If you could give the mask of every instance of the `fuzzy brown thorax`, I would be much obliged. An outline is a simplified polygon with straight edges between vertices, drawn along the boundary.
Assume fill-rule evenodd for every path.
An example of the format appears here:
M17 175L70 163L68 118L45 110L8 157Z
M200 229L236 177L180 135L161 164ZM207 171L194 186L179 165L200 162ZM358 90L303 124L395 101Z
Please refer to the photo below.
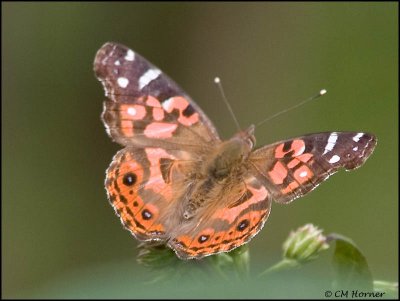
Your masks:
M224 184L226 179L230 179L233 184L235 179L240 180L241 174L241 170L255 143L255 139L253 134L254 130L254 126L250 126L246 131L241 131L229 140L223 142L216 147L208 158L208 160L201 165L200 174L201 179L194 188L185 208L184 214L184 218L188 219L194 215L196 211L206 203L215 199L217 199L217 195L221 193L226 193Z

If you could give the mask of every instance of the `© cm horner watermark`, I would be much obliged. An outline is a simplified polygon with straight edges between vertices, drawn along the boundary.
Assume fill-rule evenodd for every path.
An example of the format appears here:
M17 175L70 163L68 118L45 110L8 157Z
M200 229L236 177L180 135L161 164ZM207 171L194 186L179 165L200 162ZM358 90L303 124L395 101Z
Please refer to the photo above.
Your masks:
M326 291L325 292L325 297L344 298L382 298L385 294L385 292L369 292L357 290L340 290L332 291L328 290Z

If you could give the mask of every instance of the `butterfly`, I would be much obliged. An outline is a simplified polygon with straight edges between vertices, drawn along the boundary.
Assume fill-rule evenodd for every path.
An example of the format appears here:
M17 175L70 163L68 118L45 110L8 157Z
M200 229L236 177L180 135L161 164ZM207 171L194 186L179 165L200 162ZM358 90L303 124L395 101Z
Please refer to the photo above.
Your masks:
M102 120L109 136L124 147L114 157L106 173L105 185L109 201L125 227L140 241L158 241L166 244L182 259L197 259L221 252L227 252L246 243L261 230L270 213L272 201L286 204L308 193L341 168L351 170L361 166L372 153L377 143L375 135L362 132L328 132L311 134L255 148L254 125L240 131L228 140L221 140L212 122L196 103L170 78L140 55L127 47L116 43L106 43L97 52L94 62L94 72L104 87L106 98L102 115Z

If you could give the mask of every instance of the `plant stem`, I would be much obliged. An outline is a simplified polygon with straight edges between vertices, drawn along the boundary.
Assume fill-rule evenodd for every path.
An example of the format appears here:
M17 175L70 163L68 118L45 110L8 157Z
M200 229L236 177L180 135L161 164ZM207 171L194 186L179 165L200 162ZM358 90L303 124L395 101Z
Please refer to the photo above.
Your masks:
M260 274L259 277L269 276L271 274L285 270L286 270L298 267L299 265L298 261L290 259L282 259L281 261L271 267Z

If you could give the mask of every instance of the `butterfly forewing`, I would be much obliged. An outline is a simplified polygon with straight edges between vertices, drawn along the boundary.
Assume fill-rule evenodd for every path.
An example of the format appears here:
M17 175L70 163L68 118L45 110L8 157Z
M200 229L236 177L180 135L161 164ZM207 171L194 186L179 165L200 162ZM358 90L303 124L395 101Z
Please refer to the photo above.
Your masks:
M110 136L119 143L125 145L148 146L162 146L166 148L180 148L183 144L194 145L198 141L209 142L219 140L217 132L209 119L187 94L175 83L159 69L150 63L141 56L125 46L114 43L106 43L97 52L94 62L94 70L97 77L102 83L108 100L104 101L104 110L102 116L103 121Z
M376 137L372 134L356 132L329 132L323 133L312 134L280 142L260 148L252 153L250 158L250 162L254 169L254 172L264 179L263 183L271 193L273 198L278 202L287 203L297 198L302 196L316 187L323 181L341 168L348 170L354 169L362 165L374 150L376 143Z

